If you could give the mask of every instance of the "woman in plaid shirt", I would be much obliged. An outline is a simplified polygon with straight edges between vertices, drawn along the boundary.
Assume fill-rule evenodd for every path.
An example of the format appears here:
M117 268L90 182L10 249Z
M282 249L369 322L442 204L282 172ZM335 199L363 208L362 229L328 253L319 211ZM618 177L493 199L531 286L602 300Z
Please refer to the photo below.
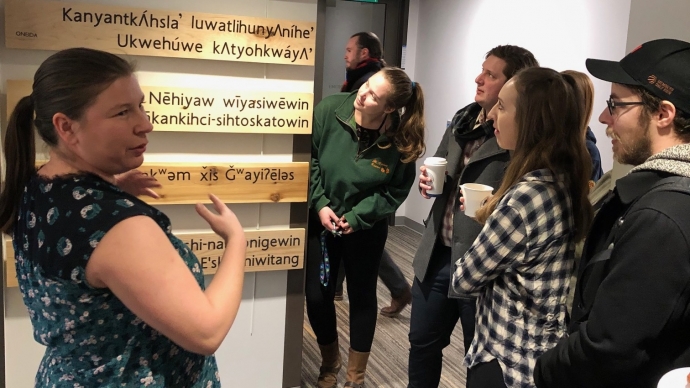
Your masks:
M532 372L537 358L566 335L566 301L570 276L573 267L575 243L585 237L591 218L591 206L587 198L591 165L583 136L584 99L578 92L573 78L546 68L530 68L522 71L504 85L499 95L499 100L488 116L493 119L497 141L501 147L512 151L511 160L502 183L496 193L477 213L477 220L484 225L482 231L464 257L457 261L452 283L456 291L477 298L477 319L475 336L464 360L469 367L467 388L520 387L534 387Z

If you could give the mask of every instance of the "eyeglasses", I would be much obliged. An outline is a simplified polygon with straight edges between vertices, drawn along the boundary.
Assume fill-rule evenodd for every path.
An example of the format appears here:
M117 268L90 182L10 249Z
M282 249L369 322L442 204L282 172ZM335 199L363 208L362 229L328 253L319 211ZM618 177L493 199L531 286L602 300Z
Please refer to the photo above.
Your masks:
M628 102L614 101L612 97L611 97L606 101L610 115L613 116L614 114L614 110L616 107L627 106L638 105L642 105L645 103L641 101L632 102Z

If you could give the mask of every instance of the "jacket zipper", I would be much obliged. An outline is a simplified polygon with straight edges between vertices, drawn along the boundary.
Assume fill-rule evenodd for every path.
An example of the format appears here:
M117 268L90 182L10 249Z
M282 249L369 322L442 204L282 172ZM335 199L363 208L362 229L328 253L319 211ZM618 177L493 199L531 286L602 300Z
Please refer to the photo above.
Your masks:
M372 146L368 147L360 152L358 150L356 155L354 159L354 161L356 161L360 160L361 156L366 152L375 146L380 142L380 135L379 137L374 143ZM342 120L338 117L336 117L340 122L348 127L357 138L359 141L359 139L356 134L356 131L347 123Z
M379 139L377 139L373 145L365 149L360 152L358 150L356 157L355 156L355 161L356 161L360 160L361 156L366 152L375 146L379 143Z

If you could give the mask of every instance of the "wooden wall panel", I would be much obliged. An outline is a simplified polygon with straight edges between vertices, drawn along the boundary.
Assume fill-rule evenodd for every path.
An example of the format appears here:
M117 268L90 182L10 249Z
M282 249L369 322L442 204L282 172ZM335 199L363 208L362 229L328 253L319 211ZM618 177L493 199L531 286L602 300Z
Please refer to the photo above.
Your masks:
M309 163L300 163L250 163L219 165L179 164L144 164L138 169L146 174L156 177L163 187L155 190L162 198L156 199L140 197L150 204L194 204L200 202L209 203L208 194L213 193L226 203L306 202L309 183Z
M311 134L313 110L313 93L267 92L228 90L208 90L172 87L159 87L141 86L145 97L144 106L155 131L188 132L258 133L263 134ZM7 80L7 103L8 117L20 99L32 92L32 80Z
M310 22L165 10L54 1L16 0L5 0L5 20L6 44L7 48L57 50L73 47L87 47L115 53L138 55L284 64L293 65L314 65L315 23Z
M247 242L247 249L245 257L245 272L292 270L303 268L306 239L305 229L301 228L265 230L249 230L245 231ZM196 255L203 268L205 275L215 274L221 262L223 251L225 247L223 239L213 233L175 233ZM4 259L6 280L6 287L18 287L18 282L16 276L16 270L14 252L11 239L7 236L3 236L6 249L6 255Z

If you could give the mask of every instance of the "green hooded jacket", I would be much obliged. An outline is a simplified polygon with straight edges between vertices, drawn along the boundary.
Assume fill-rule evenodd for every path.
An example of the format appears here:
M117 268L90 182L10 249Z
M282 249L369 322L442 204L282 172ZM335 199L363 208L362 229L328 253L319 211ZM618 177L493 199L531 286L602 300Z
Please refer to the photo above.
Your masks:
M407 163L401 161L402 155L391 141L390 137L397 128L400 119L397 113L393 113L393 123L387 132L379 137L374 145L359 153L358 141L354 116L354 102L357 92L347 94L341 93L330 96L321 101L315 108L313 124L309 207L317 212L328 205L338 217L344 217L354 231L371 228L373 224L393 214L406 198L416 178L416 165L414 161Z

